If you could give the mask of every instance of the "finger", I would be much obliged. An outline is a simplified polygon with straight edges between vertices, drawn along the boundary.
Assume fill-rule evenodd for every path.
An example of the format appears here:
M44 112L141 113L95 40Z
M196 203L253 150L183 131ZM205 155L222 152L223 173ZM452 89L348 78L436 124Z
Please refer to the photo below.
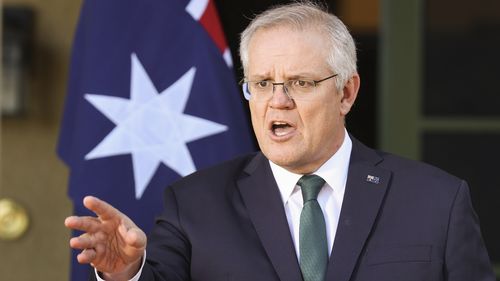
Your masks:
M78 253L77 259L79 263L86 264L90 263L95 259L96 255L96 251L93 249L84 249L79 255Z
M86 217L70 216L65 219L65 226L72 229L92 233L94 233L100 230L101 230L102 225L99 219L98 219L94 217Z
M93 212L104 220L117 219L124 215L123 214L111 205L108 203L95 197L91 196L86 196L83 201L84 206Z
M78 237L74 237L71 239L70 240L70 247L76 249L80 249L95 248L95 244L96 244L90 235L86 234L83 234Z

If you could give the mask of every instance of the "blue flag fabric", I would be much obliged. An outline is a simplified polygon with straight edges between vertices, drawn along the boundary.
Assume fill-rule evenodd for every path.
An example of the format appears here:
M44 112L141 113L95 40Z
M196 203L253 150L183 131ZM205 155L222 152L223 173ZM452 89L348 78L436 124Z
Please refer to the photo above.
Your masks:
M218 43L207 27L213 22L214 14L207 15L208 7L215 8L210 1L154 0L84 0L73 48L69 83L58 148L59 155L70 168L69 195L74 204L74 212L78 215L89 214L82 205L84 195L94 195L107 201L129 216L147 233L162 208L162 193L169 183L198 169L208 166L254 149L252 138L238 89L227 52L224 59L219 35ZM87 280L90 267L78 265L74 251L71 281Z

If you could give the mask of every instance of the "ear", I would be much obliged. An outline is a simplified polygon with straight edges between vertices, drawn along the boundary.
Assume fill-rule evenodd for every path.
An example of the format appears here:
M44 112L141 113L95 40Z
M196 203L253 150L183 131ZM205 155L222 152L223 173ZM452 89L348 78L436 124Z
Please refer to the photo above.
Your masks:
M344 116L346 116L349 112L355 101L356 100L360 85L360 78L359 76L356 72L347 82L343 89L342 93L342 97L340 107L340 113Z

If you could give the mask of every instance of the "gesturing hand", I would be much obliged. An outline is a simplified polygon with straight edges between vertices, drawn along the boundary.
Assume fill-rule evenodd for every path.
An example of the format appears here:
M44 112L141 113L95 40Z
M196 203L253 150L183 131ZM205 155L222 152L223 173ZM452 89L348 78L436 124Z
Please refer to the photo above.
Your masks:
M138 271L140 267L141 261L147 241L145 233L135 225L131 219L109 204L92 196L86 196L83 201L84 206L95 213L98 217L81 217L73 216L66 218L65 223L66 227L76 230L80 230L86 232L78 237L73 237L70 241L70 246L75 249L80 249L83 251L76 257L80 263L89 263L99 271L110 277L114 280L122 279L127 280L133 277Z

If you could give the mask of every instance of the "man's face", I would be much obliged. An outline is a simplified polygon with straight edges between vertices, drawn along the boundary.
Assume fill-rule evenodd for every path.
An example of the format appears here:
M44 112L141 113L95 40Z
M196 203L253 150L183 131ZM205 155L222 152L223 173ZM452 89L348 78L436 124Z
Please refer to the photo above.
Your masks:
M292 172L303 174L314 172L336 152L344 140L344 119L355 99L359 83L359 77L355 74L355 79L351 79L345 89L340 92L336 90L336 79L332 78L319 83L314 91L314 97L306 100L292 100L285 93L282 86L276 86L273 96L268 100L260 101L249 99L252 123L260 148L268 159ZM320 32L311 29L303 31L299 31L285 27L258 30L251 39L249 46L249 59L247 69L247 79L252 81L269 80L276 82L281 82L291 79L306 79L319 80L334 74L327 64L327 49L324 37Z

